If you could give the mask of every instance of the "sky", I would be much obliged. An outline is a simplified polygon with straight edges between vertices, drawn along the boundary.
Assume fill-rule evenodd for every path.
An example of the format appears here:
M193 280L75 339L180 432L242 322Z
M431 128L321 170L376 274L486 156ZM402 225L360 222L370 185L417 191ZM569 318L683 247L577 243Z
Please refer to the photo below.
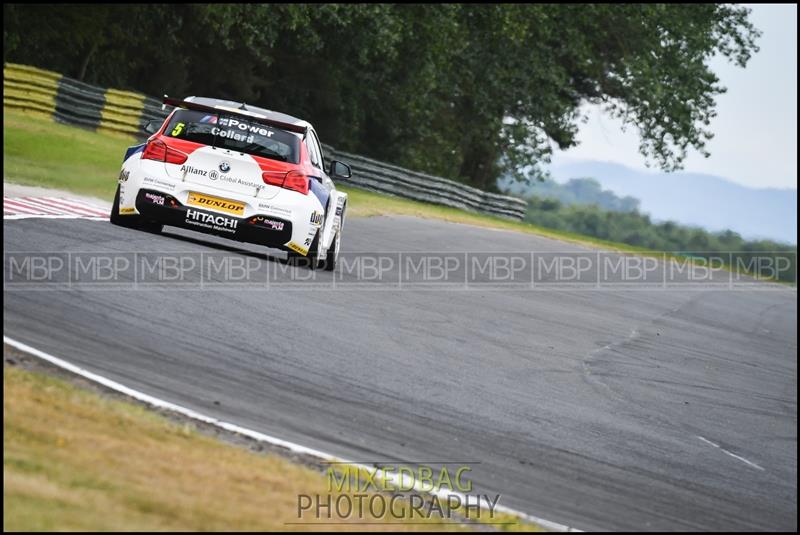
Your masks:
M763 35L756 41L761 50L752 56L745 70L719 57L712 58L710 65L728 91L717 98L717 115L710 125L715 137L705 145L711 156L707 158L692 150L685 161L684 171L720 176L749 187L797 188L797 5L747 5L751 10L750 19ZM622 133L622 124L595 106L587 106L589 122L581 127L578 146L554 153L553 164L582 160L612 161L639 170L646 170L645 159L638 151L638 136L634 127Z

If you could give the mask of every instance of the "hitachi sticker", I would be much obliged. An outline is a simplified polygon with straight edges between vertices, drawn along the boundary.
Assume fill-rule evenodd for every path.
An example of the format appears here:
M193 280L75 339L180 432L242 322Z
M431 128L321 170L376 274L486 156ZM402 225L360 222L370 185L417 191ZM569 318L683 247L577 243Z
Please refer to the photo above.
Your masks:
M186 222L190 224L227 232L235 233L238 225L238 220L236 219L199 211L198 210L188 209L186 212Z

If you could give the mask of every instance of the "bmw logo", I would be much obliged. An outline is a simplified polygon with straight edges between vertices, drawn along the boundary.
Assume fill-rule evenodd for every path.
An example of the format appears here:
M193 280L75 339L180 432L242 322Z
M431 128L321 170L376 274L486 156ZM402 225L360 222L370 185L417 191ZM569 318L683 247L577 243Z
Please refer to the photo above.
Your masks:
M222 173L226 173L230 170L230 166L228 162L224 161L220 163L219 168Z

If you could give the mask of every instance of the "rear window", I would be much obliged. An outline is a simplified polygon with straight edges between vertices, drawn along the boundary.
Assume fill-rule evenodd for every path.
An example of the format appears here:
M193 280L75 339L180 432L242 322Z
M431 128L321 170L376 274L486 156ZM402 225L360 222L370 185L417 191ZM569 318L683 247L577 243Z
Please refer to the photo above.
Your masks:
M293 163L299 163L300 139L294 134L256 122L252 122L240 117L233 117L224 113L214 114L191 110L176 110L164 132L165 136L232 150L262 157Z

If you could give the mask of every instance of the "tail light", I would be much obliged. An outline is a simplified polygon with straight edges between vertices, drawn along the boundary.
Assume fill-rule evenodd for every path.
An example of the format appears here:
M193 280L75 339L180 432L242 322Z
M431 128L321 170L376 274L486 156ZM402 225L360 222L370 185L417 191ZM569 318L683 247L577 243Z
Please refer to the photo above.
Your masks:
M273 171L263 171L262 178L266 184L297 191L305 195L309 190L309 177L298 171L289 171L288 173Z
M309 177L297 171L290 171L286 176L283 187L289 189L300 192L304 195L308 193L309 187Z
M180 164L184 163L187 159L188 155L175 149L168 147L162 140L154 139L156 140L149 141L145 147L141 158L165 162L165 163Z
M279 187L283 187L283 185L286 174L285 172L273 171L262 171L262 179L266 184Z

